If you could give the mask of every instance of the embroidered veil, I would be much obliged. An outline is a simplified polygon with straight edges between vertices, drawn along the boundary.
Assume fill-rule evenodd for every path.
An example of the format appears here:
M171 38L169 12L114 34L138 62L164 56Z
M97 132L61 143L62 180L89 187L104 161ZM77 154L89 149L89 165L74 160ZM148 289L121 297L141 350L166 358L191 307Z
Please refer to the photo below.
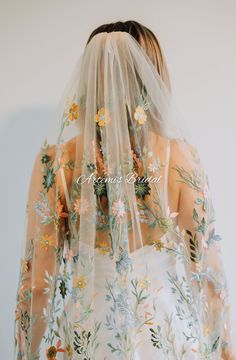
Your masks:
M76 66L60 103L49 133L36 157L30 183L26 213L25 241L23 245L15 317L15 359L57 359L80 360L141 359L221 359L232 346L228 292L221 254L221 237L217 234L208 178L203 168L196 148L185 135L169 92L151 61L136 40L126 32L115 31L110 33L105 32L95 35L86 47Z

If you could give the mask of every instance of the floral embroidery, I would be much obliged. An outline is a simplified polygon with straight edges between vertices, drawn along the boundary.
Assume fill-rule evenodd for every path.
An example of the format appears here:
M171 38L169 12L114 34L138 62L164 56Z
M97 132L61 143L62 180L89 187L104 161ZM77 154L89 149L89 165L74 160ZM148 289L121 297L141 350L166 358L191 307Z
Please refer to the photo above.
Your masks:
M77 120L79 116L79 109L78 104L74 103L72 103L69 109L68 115L68 119L71 121Z
M147 118L147 114L146 116L144 109L140 106L137 106L135 110L134 117L137 122L141 125L142 125L146 122Z
M125 206L124 202L120 199L119 199L113 203L112 209L113 215L119 218L123 218L126 213Z
M55 360L63 356L73 359L100 359L102 350L104 359L121 358L134 358L135 351L144 346L151 358L187 359L190 353L197 359L211 360L229 346L223 333L226 328L225 316L228 305L228 294L223 274L208 261L208 255L221 239L214 229L214 213L210 197L210 190L207 178L198 166L198 159L190 171L179 165L173 168L183 189L191 192L192 211L189 228L180 229L178 225L179 212L173 212L166 205L159 191L147 181L148 172L154 173L162 169L161 159L146 147L137 146L124 156L124 170L134 167L134 173L144 175L134 181L137 209L133 209L127 198L127 193L112 185L107 185L104 177L96 181L83 193L81 186L73 178L69 194L68 214L64 209L64 200L56 175L58 170L77 170L76 165L65 150L63 142L58 145L57 159L52 153L46 141L40 155L40 165L43 177L38 197L33 205L38 225L37 230L27 244L26 251L21 262L21 275L15 318L19 325L20 336L29 347L34 333L34 324L38 325L41 318L49 324L43 338L40 356ZM144 125L148 120L148 107L147 94L144 89L134 113L135 124ZM34 249L41 249L38 257L50 262L44 264L44 273L35 283L30 281L32 259L38 259L34 256ZM62 121L62 130L79 117L79 106L75 97L72 102L68 102ZM87 150L84 161L85 172L91 174L101 172L105 177L108 168L99 160L94 161ZM45 303L38 317L29 310L38 286L45 297ZM107 108L100 108L95 117L97 125L103 127L111 121ZM128 244L139 240L140 232L150 246L132 252ZM105 269L98 286L93 280L94 271ZM218 310L207 298L208 291L212 291L217 300ZM18 358L28 357L27 350L21 351L18 344ZM103 319L98 321L96 310L100 316L100 303L105 310ZM134 128L134 137L142 135L143 127ZM96 202L92 208L90 195L93 191L96 196ZM81 232L79 225L81 214L86 214ZM88 246L90 233L95 235L92 241L92 249ZM153 264L160 266L161 274L153 268ZM30 354L32 359L39 359L39 354ZM137 220L134 227L129 215ZM49 258L42 252L50 249ZM165 239L159 234L159 230L165 234ZM162 300L168 295L170 302ZM36 272L41 269L36 262ZM190 277L185 276L188 268ZM212 315L215 319L212 328ZM182 343L180 351L178 340ZM92 142L91 150L96 146ZM153 195L151 204L149 195ZM106 265L112 271L106 271ZM103 136L102 129L98 133Z
M50 160L50 158L47 154L43 154L42 158L41 156L41 161L43 164L47 164Z
M57 360L56 359L57 350L55 346L51 346L47 351L46 353L47 359L53 360Z
M88 211L89 207L88 201L87 198L80 198L82 199L77 199L74 203L74 210L79 214L84 214Z
M150 195L150 192L151 188L150 188L148 180L143 175L142 177L138 177L135 181L135 193L138 198L140 198L144 199L146 197L144 196Z
M154 243L154 247L157 251L161 251L164 247L164 243L159 239L155 240L154 239L153 245Z
M47 168L46 171L46 175L43 176L44 180L43 184L44 188L48 191L53 185L55 181L55 174L53 169L51 169Z
M80 288L78 289L82 290L86 287L87 283L87 282L84 276L82 275L74 279L73 287L76 288Z
M45 250L49 250L48 249L49 246L53 246L54 244L54 242L51 236L47 234L46 234L42 236L40 242L41 248Z
M140 288L144 289L148 289L149 286L151 282L148 276L143 277L140 281L139 279L139 284Z
M109 253L110 251L110 245L109 241L100 241L102 242L98 243L98 250L101 255L104 255Z
M102 196L107 196L107 192L106 181L105 183L104 178L100 179L98 179L96 178L94 182L94 193L100 198L102 198Z
M108 109L107 109L103 107L102 108L98 110L97 114L95 116L95 120L98 125L102 127L103 126L104 126L110 122L111 120Z

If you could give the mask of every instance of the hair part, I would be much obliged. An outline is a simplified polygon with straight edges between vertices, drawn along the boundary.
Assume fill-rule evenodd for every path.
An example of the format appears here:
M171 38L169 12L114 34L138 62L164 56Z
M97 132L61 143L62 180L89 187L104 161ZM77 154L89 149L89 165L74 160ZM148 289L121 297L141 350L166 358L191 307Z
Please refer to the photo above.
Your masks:
M167 87L171 92L171 87L169 75L164 55L159 42L157 38L153 32L145 26L136 21L129 20L124 22L121 21L105 24L102 25L93 30L89 37L86 46L94 36L102 32L122 31L131 34L138 42L144 50L156 68L160 76Z

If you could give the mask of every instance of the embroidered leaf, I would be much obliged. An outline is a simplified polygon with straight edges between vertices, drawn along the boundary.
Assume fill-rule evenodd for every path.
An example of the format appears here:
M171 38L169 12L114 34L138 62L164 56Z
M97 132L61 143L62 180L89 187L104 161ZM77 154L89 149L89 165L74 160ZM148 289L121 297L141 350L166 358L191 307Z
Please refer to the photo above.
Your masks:
M160 332L161 330L160 326L157 326L157 330L155 330L152 328L149 329L151 333L151 341L154 347L158 348L159 349L163 348L162 347L161 338Z

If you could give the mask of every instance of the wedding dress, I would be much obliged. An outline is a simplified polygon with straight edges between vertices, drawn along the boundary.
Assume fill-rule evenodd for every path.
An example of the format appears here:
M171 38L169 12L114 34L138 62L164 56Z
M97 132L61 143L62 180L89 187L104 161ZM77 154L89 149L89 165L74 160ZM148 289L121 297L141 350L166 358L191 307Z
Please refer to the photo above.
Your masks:
M51 125L51 129L35 160L30 183L26 215L26 229L17 294L15 325L15 359L66 359L70 360L153 359L199 359L220 360L232 345L228 292L220 248L221 237L217 233L208 177L203 169L197 150L184 136L171 97L153 64L131 34L120 32L96 34L86 47L72 75Z

